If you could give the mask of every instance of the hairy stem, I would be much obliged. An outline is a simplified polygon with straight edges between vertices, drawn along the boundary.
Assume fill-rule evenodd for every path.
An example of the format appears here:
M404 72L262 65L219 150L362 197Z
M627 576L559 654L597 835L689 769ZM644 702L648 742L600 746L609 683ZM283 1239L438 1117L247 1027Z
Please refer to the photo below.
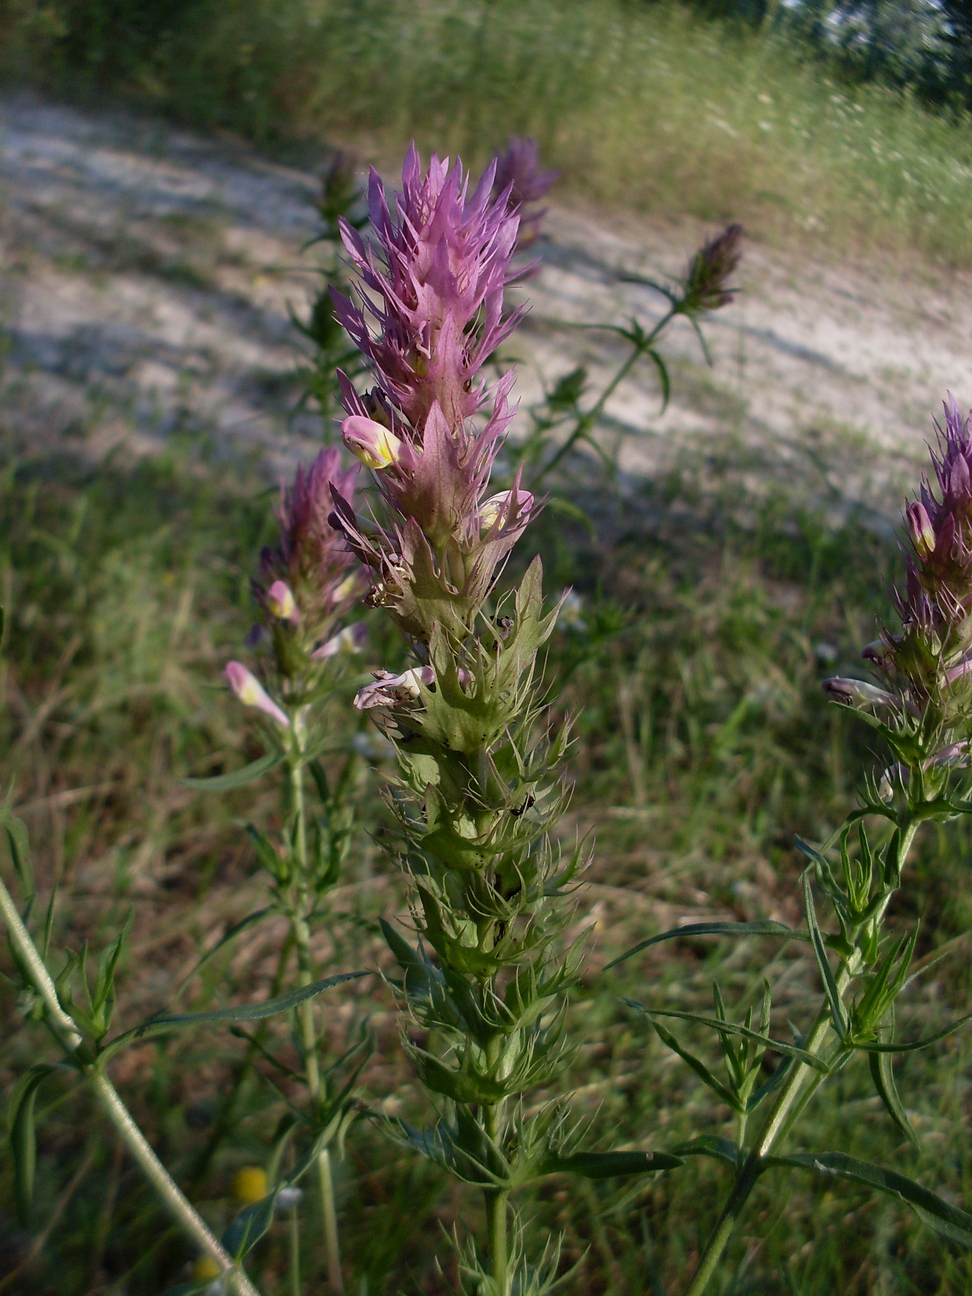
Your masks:
M75 1062L91 1086L112 1125L169 1212L187 1235L218 1264L238 1296L258 1296L257 1290L223 1247L165 1169L105 1073L91 1058L73 1020L60 1003L54 983L4 883L0 879L0 909L12 942L35 989L44 1001L50 1024L65 1051Z
M508 1191L488 1189L485 1194L487 1225L489 1271L494 1283L494 1296L508 1296L510 1289L508 1230ZM500 1142L501 1128L501 1103L486 1106L484 1125L488 1137L496 1144Z
M169 1175L131 1116L114 1087L102 1070L92 1068L88 1073L88 1078L105 1111L125 1145L171 1214L198 1246L221 1267L238 1296L257 1296L257 1290L221 1245Z
M314 977L307 915L310 905L308 864L306 808L303 756L297 755L290 765L290 790L294 828L293 837L297 876L291 922L298 957L300 986L310 985ZM316 1159L329 1288L335 1296L343 1296L344 1289L333 1179L329 1149L324 1148ZM309 1094L316 1119L320 1117L322 1086L319 1060L320 1040L313 1004L309 999L301 1003L298 1012Z

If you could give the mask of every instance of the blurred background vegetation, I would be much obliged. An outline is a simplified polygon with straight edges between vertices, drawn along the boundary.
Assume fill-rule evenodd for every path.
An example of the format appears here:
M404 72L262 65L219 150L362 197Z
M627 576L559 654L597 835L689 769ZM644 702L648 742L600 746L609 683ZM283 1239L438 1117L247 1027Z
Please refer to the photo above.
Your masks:
M860 253L972 266L972 53L966 0L784 5L748 0L685 7L631 0L2 0L0 54L7 79L82 103L127 102L203 129L233 130L286 157L310 140L347 140L378 161L397 160L407 138L481 162L512 133L533 134L565 188L610 208L743 221L758 237L837 256ZM819 693L823 674L856 673L859 649L891 613L888 585L902 562L894 534L863 508L834 515L813 504L813 456L750 497L745 482L770 471L727 428L694 442L657 477L591 485L589 466L567 463L555 489L574 511L547 514L528 545L544 553L551 593L571 584L579 596L557 633L546 668L577 717L572 773L577 788L564 839L596 826L597 860L580 911L598 917L597 950L573 1011L584 1041L573 1071L580 1107L619 1144L658 1146L725 1118L675 1058L619 1005L620 994L690 1007L706 1002L714 970L745 1003L755 996L766 949L750 941L731 952L696 940L601 977L597 969L627 945L686 914L797 919L794 832L818 841L838 823L879 754ZM270 790L203 799L175 785L179 774L214 772L249 752L245 720L217 683L250 624L250 574L273 525L265 473L185 433L152 459L91 462L71 453L8 456L0 483L0 577L9 617L3 646L2 781L13 780L46 884L59 881L58 939L103 944L134 902L137 918L119 1017L124 1026L165 1005L198 956L261 895L256 861L241 843L239 819L279 812ZM5 1176L0 1219L0 1291L35 1296L141 1296L183 1276L188 1255L80 1093L51 1089L43 1115L36 1213L29 1229L14 1222ZM720 1295L961 1296L972 1288L972 1264L893 1204L847 1187L777 1180L762 1187L752 1234L737 1239ZM116 1078L161 1154L214 1222L229 1213L232 1170L262 1158L278 1101L241 1041L229 1035L142 1046L115 1068ZM618 1296L674 1291L717 1207L718 1173L691 1167L650 1184L542 1185L530 1207L538 1245L551 1230L565 1230L569 1292ZM359 1122L350 1136L339 1185L348 1269L356 1296L448 1291L451 1277L440 1227L479 1209L473 1197L450 1196L437 1173ZM841 1077L843 1108L820 1108L808 1121L807 1142L888 1162L970 1200L969 1045L962 1035L904 1062L899 1083L925 1142L921 1154L902 1147L859 1067ZM969 829L957 824L923 839L899 920L923 919L918 955L930 961L972 925ZM361 773L362 825L333 941L340 966L381 957L375 921L402 904L394 870L369 834L381 832L374 782ZM397 1043L390 993L370 987L344 995L331 1020L336 1053L366 1019L377 1047L364 1079L368 1097L408 1115L416 1102ZM278 931L271 926L211 963L189 995L195 1007L246 995L272 978ZM787 947L771 966L780 1005L798 1019L815 983L810 958ZM931 1000L964 1012L971 985L962 944L936 971ZM4 1085L35 1057L36 1035L12 1031L1 1065ZM284 1235L272 1236L257 1257L266 1291L283 1279Z
M565 184L590 198L640 210L742 220L756 233L798 235L843 251L866 243L967 266L971 258L966 219L972 197L972 43L968 0L803 0L703 0L696 6L637 0L3 0L0 63L8 73L84 97L110 90L199 126L229 128L261 141L337 135L355 139L372 156L398 157L409 138L481 162L513 132L535 136L548 163L563 169Z

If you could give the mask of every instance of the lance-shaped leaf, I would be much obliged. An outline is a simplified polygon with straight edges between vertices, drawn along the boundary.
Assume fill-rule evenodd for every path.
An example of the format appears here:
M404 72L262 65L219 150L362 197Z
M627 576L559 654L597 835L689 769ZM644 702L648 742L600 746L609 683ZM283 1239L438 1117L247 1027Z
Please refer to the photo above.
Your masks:
M651 1009L629 999L623 999L624 1004L652 1018L659 1016L696 1022L720 1033L732 1034L762 1045L766 1049L792 1057L818 1071L827 1074L829 1070L827 1063L822 1059L802 1048L770 1037L752 1029L713 1017L697 1014L684 1010L667 1010Z
M739 1103L732 1091L718 1080L704 1063L681 1045L677 1039L658 1022L653 1020L652 1025L663 1042L687 1063L700 1078L704 1084L716 1093L718 1097L735 1111L739 1110Z
M606 965L604 971L609 970L653 945L669 940L688 937L713 935L722 936L774 935L786 939L808 939L808 933L790 929L783 924L772 920L760 920L746 923L730 922L712 922L691 924L672 929L642 941Z
M898 1094L893 1073L893 1059L891 1054L870 1052L868 1056L869 1067L876 1090L891 1119L899 1130L916 1147L920 1146L918 1137L909 1119Z
M34 896L35 889L28 834L25 824L13 812L11 806L12 788L0 808L0 826L4 831L24 902L29 908Z
M205 952L196 964L183 980L176 993L176 998L180 997L187 984L222 948L251 927L255 925L266 916L274 911L272 905L261 910L255 911L228 928L218 942L211 948Z
M115 1038L108 1043L99 1055L105 1061L133 1040L150 1037L178 1029L202 1024L260 1020L290 1010L306 1000L336 985L369 975L366 970L329 977L256 1004L242 1005L196 1013L155 1017Z
M954 1033L972 1019L972 1014L967 1014L951 1023L946 1027L925 1038L905 1043L899 1042L859 1042L854 1045L856 1049L870 1053L887 1053L892 1054L918 1051L925 1048Z
M806 913L811 940L835 1029L842 1039L847 1033L848 1028L840 993L828 960L825 940L817 923L809 876L804 873L803 884Z
M277 766L283 759L283 753L276 752L266 754L242 768L222 775L200 778L183 778L177 780L178 785L196 791L222 792L236 789L245 786L261 777Z
M16 1083L9 1103L8 1114L9 1139L14 1173L15 1200L20 1221L25 1228L29 1223L36 1164L35 1102L39 1086L51 1074L64 1068L58 1064L41 1064L30 1068Z
M677 1168L683 1164L682 1158L669 1152L620 1151L578 1152L560 1156L550 1154L537 1165L537 1174L570 1173L594 1180L656 1172Z
M839 1152L827 1152L815 1155L802 1154L768 1157L768 1164L797 1167L861 1183L897 1197L909 1204L929 1227L967 1249L972 1249L972 1215L946 1201L930 1190L901 1174Z

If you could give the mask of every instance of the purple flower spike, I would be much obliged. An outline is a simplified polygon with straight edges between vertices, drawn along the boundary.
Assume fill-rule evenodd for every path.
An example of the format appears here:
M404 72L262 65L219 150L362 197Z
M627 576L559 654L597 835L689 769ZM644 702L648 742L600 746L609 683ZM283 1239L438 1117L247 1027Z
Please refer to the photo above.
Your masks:
M494 161L470 198L460 162L451 166L434 156L423 178L414 146L408 153L394 219L380 181L372 176L371 213L377 247L369 249L354 230L344 228L345 242L362 282L361 307L337 298L342 321L370 361L378 386L361 396L344 375L339 376L347 416L341 427L345 443L372 471L386 506L384 527L376 532L356 516L351 500L336 498L331 521L345 536L353 552L377 574L369 602L389 607L404 632L427 644L435 626L460 637L467 632L512 547L540 505L518 483L501 497L488 495L493 463L515 411L508 403L513 374L507 372L490 390L479 374L486 360L517 322L519 314L504 315L503 296L516 243L519 218L508 210L509 186L496 195ZM375 337L370 334L364 311L378 327Z
M335 291L337 317L374 367L382 392L417 433L437 402L451 427L479 411L488 399L486 384L476 380L483 363L516 326L521 312L503 315L503 290L511 278L509 263L516 245L519 219L507 210L507 194L492 197L496 165L489 166L472 196L468 197L468 180L458 159L453 166L433 155L427 175L422 177L419 155L412 145L403 170L403 191L396 199L397 218L393 218L381 179L372 170L369 197L371 220L378 242L378 257L347 222L342 223L343 242L364 285L378 300L359 294L359 306ZM367 315L377 324L377 337L368 332Z
M327 519L334 505L335 493L346 499L353 499L357 466L342 469L340 450L334 446L321 451L309 469L298 466L292 486L288 489L282 482L278 513L281 535L278 549L265 549L261 558L265 585L256 587L257 598L274 617L301 623L310 642L326 637L337 620L360 598L367 585L356 569L355 559Z
M919 498L906 509L906 519L914 553L909 565L908 590L904 601L906 620L925 620L930 616L941 628L972 611L972 444L969 433L969 419L964 417L950 394L945 403L945 428L937 424L938 448L932 451L933 483L926 480L922 485Z

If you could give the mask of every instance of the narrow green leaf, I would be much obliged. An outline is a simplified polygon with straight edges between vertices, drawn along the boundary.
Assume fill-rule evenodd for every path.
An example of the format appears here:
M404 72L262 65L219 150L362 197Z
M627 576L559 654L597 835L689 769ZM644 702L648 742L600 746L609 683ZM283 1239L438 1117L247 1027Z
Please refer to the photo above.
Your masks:
M909 1204L926 1224L937 1232L967 1249L972 1249L972 1214L950 1204L925 1187L894 1171L849 1156L839 1152L828 1152L816 1155L800 1154L767 1158L768 1164L792 1166L855 1181L897 1197Z
M771 919L745 923L729 922L712 922L691 924L669 930L640 942L605 966L604 971L609 970L646 949L661 942L679 938L712 935L722 936L773 935L789 939L808 939L807 933L793 930Z
M11 1096L8 1111L9 1140L13 1162L15 1197L18 1216L22 1225L28 1228L32 1201L36 1159L35 1103L38 1088L47 1077L61 1068L51 1063L31 1067L18 1081Z
M184 979L176 993L178 999L185 987L194 976L222 949L236 937L255 925L274 910L271 905L260 910L255 911L228 928L218 942L202 956L193 968Z
M207 1279L187 1282L168 1287L162 1292L161 1296L199 1296L210 1291L214 1285L214 1279Z
M30 904L35 892L35 888L28 833L25 824L13 812L11 807L12 787L0 808L0 824L5 832L14 868L25 904Z
M798 835L794 834L793 843L796 849L816 864L820 865L826 869L830 869L823 855Z
M853 1046L859 1050L871 1053L887 1053L891 1054L917 1051L923 1049L955 1032L972 1019L972 1013L953 1021L950 1025L935 1033L923 1039L906 1043L895 1043L869 1042L859 1043Z
M669 1152L611 1151L607 1152L579 1152L563 1156L552 1155L544 1159L538 1167L538 1174L573 1173L593 1180L655 1172L677 1168L683 1164L682 1158Z
M331 796L326 772L318 759L313 759L308 764L308 768L312 776L321 804L326 807L330 804Z
M280 764L283 759L283 753L269 753L240 769L226 774L205 778L184 778L176 780L178 785L196 791L223 792L243 787L259 778Z
M667 367L661 355L655 349L647 349L644 353L654 362L662 391L662 400L661 413L665 412L669 404L671 391L670 380Z
M867 1058L875 1088L893 1122L915 1147L920 1146L918 1137L900 1100L893 1075L893 1057L887 1053L870 1053Z
M790 1056L824 1074L828 1074L828 1066L822 1059L798 1047L762 1034L742 1026L722 1021L715 1017L710 1017L681 1010L664 1010L650 1009L629 999L623 999L628 1006L652 1018L656 1016L675 1018L695 1022L721 1033L730 1033L761 1044L768 1050Z
M811 940L835 1028L841 1039L847 1034L847 1025L839 991L828 960L825 940L817 923L809 876L804 874L803 885L806 913Z
M174 1015L154 1018L110 1041L99 1055L102 1060L106 1060L131 1041L152 1036L183 1027L190 1027L201 1024L260 1020L290 1010L304 1001L334 986L369 975L366 970L329 977L254 1005L241 1005L198 1013Z
M716 1078L704 1063L682 1046L676 1038L657 1022L653 1020L651 1024L663 1042L688 1064L704 1083L734 1110L738 1110L738 1103L734 1094Z

